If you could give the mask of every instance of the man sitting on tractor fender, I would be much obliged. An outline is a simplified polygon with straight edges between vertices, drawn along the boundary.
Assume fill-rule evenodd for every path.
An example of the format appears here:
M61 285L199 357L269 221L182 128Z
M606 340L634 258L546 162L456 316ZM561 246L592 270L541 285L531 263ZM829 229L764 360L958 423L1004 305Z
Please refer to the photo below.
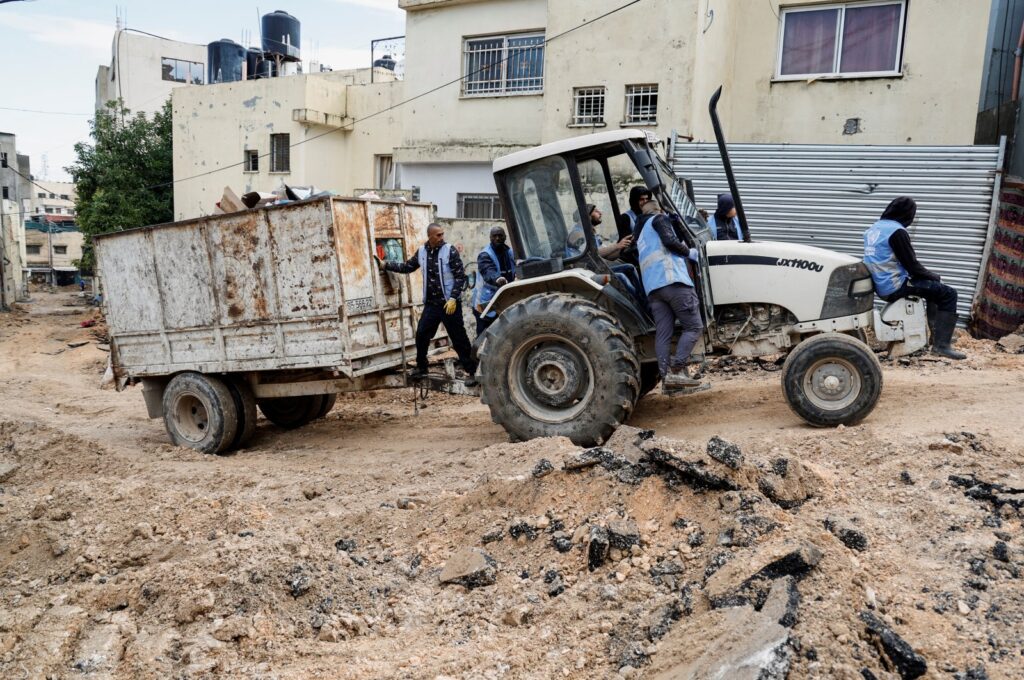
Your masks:
M686 246L679 238L670 219L662 213L660 206L656 200L648 200L640 206L643 215L639 223L638 251L643 284L656 326L655 349L665 391L699 386L700 382L690 377L686 371L686 362L701 335L703 324L700 314L700 305L688 265L688 260L697 261L697 251ZM671 356L671 342L676 318L681 323L682 331L675 354Z

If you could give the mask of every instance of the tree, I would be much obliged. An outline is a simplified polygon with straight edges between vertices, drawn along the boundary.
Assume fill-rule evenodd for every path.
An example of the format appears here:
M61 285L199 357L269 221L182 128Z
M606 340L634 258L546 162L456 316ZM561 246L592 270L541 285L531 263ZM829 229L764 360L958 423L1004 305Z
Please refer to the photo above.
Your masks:
M66 168L77 187L76 222L87 238L80 267L90 271L94 264L90 237L105 233L171 221L173 217L172 117L170 100L149 119L142 111L133 115L120 101L111 101L90 122L91 144L83 142L75 144L76 163Z

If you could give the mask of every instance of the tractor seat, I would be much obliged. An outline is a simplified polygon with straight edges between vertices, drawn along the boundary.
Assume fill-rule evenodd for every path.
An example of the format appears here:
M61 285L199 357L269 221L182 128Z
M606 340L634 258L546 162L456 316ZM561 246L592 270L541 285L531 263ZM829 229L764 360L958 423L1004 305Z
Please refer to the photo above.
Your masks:
M888 319L898 318L902 316L897 313L897 305L908 304L914 305L923 303L922 297L911 295L906 295L895 299L887 300L880 313L880 317L884 322L894 326L894 323Z

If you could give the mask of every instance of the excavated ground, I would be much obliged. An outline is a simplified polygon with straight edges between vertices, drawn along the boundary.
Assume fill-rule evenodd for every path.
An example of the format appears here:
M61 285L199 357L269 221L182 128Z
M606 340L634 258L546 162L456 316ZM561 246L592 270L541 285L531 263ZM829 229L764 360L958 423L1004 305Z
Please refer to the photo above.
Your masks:
M802 424L783 403L777 375L744 361L720 361L711 369L712 391L683 399L651 395L606 450L587 453L558 438L511 445L477 400L433 395L415 416L409 391L343 397L327 419L290 433L261 420L252 446L229 457L210 457L168 445L161 421L148 421L138 388L119 393L98 387L108 358L75 295L38 293L26 311L0 315L0 677L492 678L739 677L840 678L1024 678L1024 538L1021 527L1024 481L1024 356L1002 352L992 343L961 339L971 358L959 364L917 358L884 364L886 382L878 409L860 426L819 431Z

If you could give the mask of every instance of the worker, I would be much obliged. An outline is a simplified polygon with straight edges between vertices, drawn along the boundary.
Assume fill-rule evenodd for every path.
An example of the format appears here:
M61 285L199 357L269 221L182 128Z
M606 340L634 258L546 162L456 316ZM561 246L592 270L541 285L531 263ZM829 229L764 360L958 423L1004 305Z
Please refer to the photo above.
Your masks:
M672 220L663 214L657 201L649 200L641 205L642 216L639 226L638 248L643 284L656 326L655 351L665 391L701 385L699 381L690 377L686 370L686 363L701 334L703 327L699 302L687 260L697 261L697 251L683 243L676 233ZM682 330L675 353L671 356L671 343L676 319L680 323Z
M598 247L599 256L608 260L618 259L624 249L628 248L633 239L631 234L615 242L605 244L602 238L597 232L597 227L602 223L603 213L593 204L586 204L585 212L594 231ZM569 258L580 255L586 248L585 233L579 220L568 233L564 257Z
M619 234L634 234L637 223L641 216L641 212L640 205L651 198L650 190L645 186L635 186L630 189L628 200L630 209L620 215L617 224Z
M742 228L738 220L735 202L731 193L723 193L718 196L717 208L714 214L708 221L713 240L734 240L743 241L744 237Z
M879 219L864 234L864 261L871 273L878 296L889 302L912 295L925 299L932 343L931 352L955 360L965 359L966 355L955 350L951 343L957 320L957 290L941 282L940 276L927 269L918 261L907 229L915 219L917 206L913 198L902 196L892 200Z
M466 285L466 277L463 264L457 249L444 242L444 227L433 222L427 228L427 240L407 262L394 262L378 261L381 270L409 274L423 268L423 295L424 305L416 331L416 369L411 375L414 379L428 374L428 347L440 325L444 325L462 367L468 375L466 386L475 386L476 363L472 357L471 347L464 325L460 297Z
M515 279L516 270L513 251L506 243L506 232L501 226L491 227L489 235L490 244L480 252L477 258L478 275L482 280L475 291L473 312L476 319L476 332L479 337L496 319L497 314L493 311L484 316L483 311L494 296L498 289Z

